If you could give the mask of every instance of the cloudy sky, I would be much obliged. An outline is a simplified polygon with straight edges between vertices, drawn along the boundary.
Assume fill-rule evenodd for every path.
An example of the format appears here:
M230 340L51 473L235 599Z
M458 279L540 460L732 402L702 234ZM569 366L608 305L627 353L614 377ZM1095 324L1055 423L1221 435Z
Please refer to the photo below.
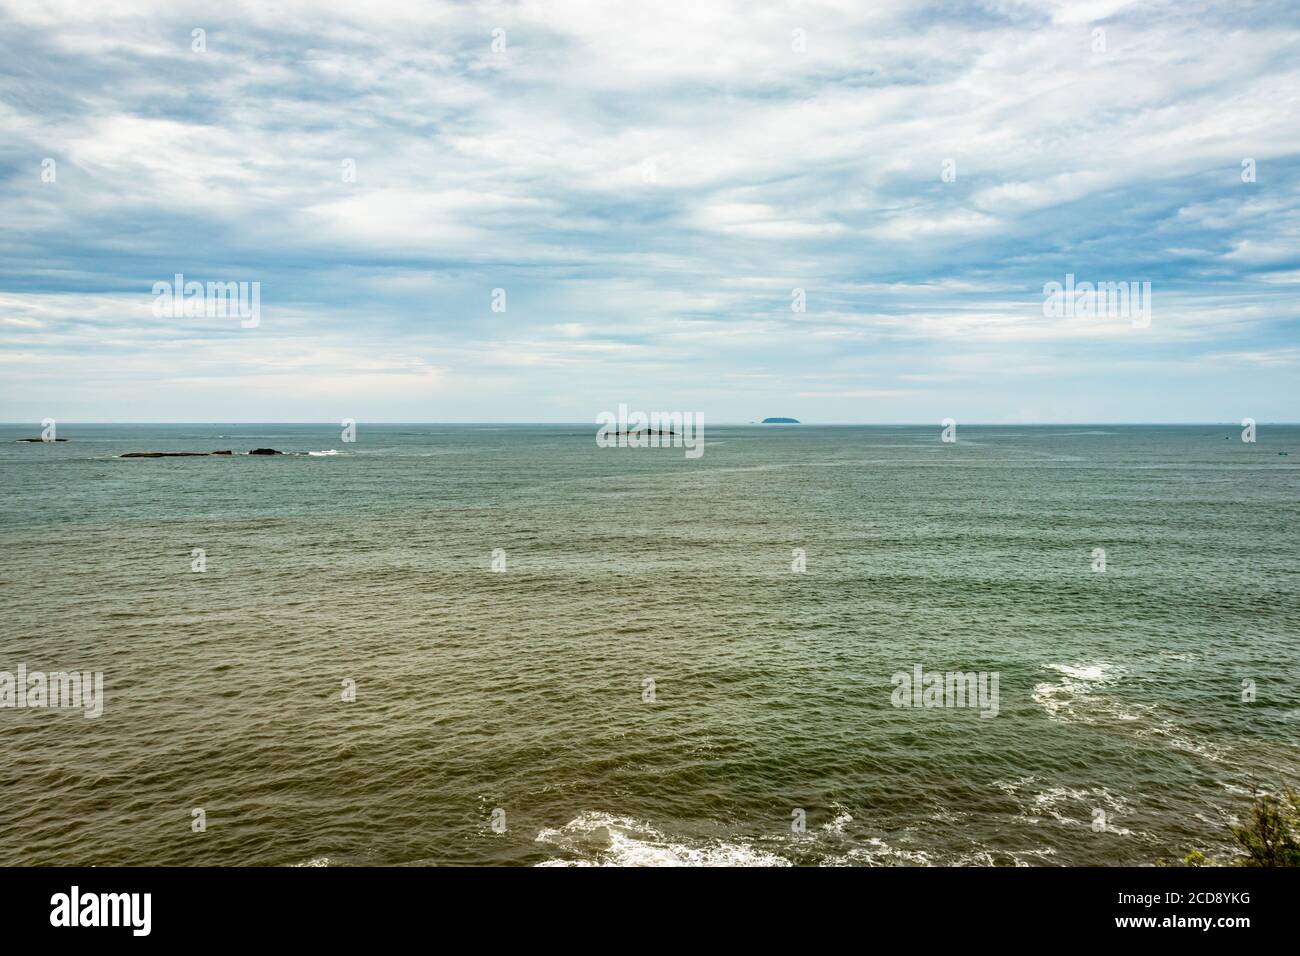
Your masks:
M786 414L817 422L1296 421L1300 414L1300 10L1293 4L1031 0L926 6L918 2L414 3L271 4L0 0L0 421L583 421L616 406L702 412L715 423ZM1044 316L1043 285L1069 273L1084 281L1150 281L1154 301L1148 329L1121 318ZM192 280L261 282L261 319L154 316L152 285L179 273Z

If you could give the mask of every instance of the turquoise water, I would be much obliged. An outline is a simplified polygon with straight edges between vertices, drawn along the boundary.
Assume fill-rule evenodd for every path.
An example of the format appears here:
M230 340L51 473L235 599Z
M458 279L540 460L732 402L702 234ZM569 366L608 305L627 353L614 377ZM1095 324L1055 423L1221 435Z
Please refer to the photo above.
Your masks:
M14 444L38 427L0 427L0 576L5 594L0 669L103 671L106 702L95 720L73 710L0 709L5 775L0 864L524 864L555 863L1140 864L1229 848L1225 822L1248 803L1250 788L1299 783L1300 427L1261 425L1257 444L1241 443L1239 426L960 427L956 444L940 443L939 428L709 426L704 457L688 460L680 449L596 448L593 426L361 426L352 444L334 426L60 425L61 445ZM931 670L998 673L997 716L971 708L893 706L891 675ZM117 459L123 451L247 449L263 446L318 456ZM205 810L206 832L191 831L193 809ZM1092 571L1094 548L1106 549L1106 571ZM207 571L192 572L193 549L204 549ZM795 548L806 551L806 571L791 571Z

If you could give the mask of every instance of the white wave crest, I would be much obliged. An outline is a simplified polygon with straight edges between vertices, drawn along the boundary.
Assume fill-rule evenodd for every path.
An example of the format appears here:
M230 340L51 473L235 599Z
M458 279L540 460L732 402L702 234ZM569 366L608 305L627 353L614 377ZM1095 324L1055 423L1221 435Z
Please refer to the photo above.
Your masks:
M563 852L562 857L542 862L539 866L696 866L701 867L790 866L790 861L747 844L712 841L689 844L670 840L651 826L643 822L599 812L586 812L560 828L547 828L540 831L535 841L550 845Z
M821 828L825 833L838 836L843 835L848 824L853 822L853 816L849 813L847 809L836 803L832 809L836 811L836 815L832 821L823 825Z
M1080 711L1093 702L1091 696L1094 689L1115 682L1119 676L1119 670L1112 664L1105 661L1093 664L1049 664L1045 666L1061 675L1057 682L1044 682L1036 685L1032 693L1032 699L1044 709L1049 717L1056 720L1092 723L1094 718ZM1116 715L1118 719L1135 719L1126 715Z

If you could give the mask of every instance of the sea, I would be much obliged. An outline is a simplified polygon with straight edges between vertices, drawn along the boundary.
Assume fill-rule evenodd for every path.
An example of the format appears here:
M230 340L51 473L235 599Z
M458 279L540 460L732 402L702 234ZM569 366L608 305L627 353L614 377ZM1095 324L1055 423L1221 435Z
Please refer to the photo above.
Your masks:
M1300 784L1300 426L1260 424L1251 443L1237 426L958 426L948 442L936 426L708 425L699 458L675 448L598 447L594 425L382 425L184 424L59 424L59 443L23 443L39 426L0 425L1 678L11 675L9 706L0 706L0 865L720 865L1113 866L1178 862L1192 849L1226 861L1235 853L1229 825L1246 814L1253 796ZM100 710L16 704L18 670L102 674ZM121 458L123 452L221 450L232 456Z

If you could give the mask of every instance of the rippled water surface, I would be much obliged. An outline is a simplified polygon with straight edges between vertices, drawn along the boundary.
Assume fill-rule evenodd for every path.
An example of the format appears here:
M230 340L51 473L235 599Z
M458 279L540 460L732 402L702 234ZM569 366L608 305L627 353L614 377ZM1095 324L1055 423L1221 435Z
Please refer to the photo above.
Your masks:
M679 449L598 449L591 426L361 426L353 445L333 426L59 426L60 445L14 443L34 428L0 427L1 669L103 671L106 702L97 720L72 710L0 709L5 784L0 805L0 864L1140 864L1227 849L1225 819L1245 806L1253 783L1271 789L1300 780L1300 544L1300 427L1262 426L1253 445L1234 427L961 427L956 444L941 444L938 428L710 426L705 456L688 460ZM971 709L893 707L892 674L930 670L998 672L998 716ZM282 457L115 458L124 451L247 449L264 446L301 453ZM191 832L192 809L205 809L207 832ZM1093 572L1093 548L1106 549L1107 571ZM791 572L794 549L806 550L806 572ZM208 570L192 573L192 550L202 548ZM506 573L491 571L493 549L504 549ZM806 811L806 833L791 832L794 810ZM1242 702L1243 681L1254 681L1257 700Z

